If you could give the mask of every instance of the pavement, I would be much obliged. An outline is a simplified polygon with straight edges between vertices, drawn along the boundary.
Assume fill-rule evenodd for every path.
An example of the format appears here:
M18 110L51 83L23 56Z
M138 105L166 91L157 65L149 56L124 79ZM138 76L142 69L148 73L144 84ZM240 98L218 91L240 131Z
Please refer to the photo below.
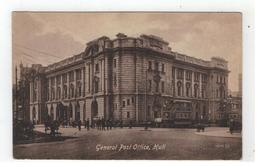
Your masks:
M209 127L204 129L206 130L203 132L195 132L195 134L200 135L208 136L217 137L234 138L242 138L242 133L236 133L230 134L229 129L230 128L222 127Z
M240 133L236 133L230 134L229 129L230 128L222 127L207 127L204 132L197 132L196 129L192 129L196 135L201 135L215 137L236 138L242 138L242 134ZM61 136L72 137L79 137L83 136L87 133L93 133L93 129L89 130L89 131L82 126L81 131L78 130L78 128L74 128L70 127L66 128L59 128L59 132L61 133ZM169 131L170 128L150 128L147 130L158 131ZM45 133L45 129L43 125L37 125L35 130L41 132ZM142 127L135 127L131 129L138 130L144 130L144 128ZM118 130L129 129L126 127L122 128L124 129L118 128L117 128ZM95 128L94 131L96 130ZM108 130L107 132L109 132Z

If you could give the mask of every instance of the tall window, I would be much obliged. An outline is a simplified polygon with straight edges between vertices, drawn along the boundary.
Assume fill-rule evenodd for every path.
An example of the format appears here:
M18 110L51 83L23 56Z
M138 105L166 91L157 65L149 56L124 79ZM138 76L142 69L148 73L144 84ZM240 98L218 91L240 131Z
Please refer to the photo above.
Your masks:
M127 112L127 118L130 118L130 112Z
M164 65L163 63L162 66L162 72L165 72Z
M61 83L61 76L59 74L56 79L57 79L57 85L60 85Z
M94 89L95 93L98 93L99 89L99 81L97 80L95 80L94 84L95 82L94 86L95 84L95 91Z
M190 71L186 71L186 80L191 80L191 78L192 72Z
M159 71L159 63L157 62L155 62L155 70L158 71Z
M179 81L178 80L177 87L177 94L178 96L182 96L182 83Z
M183 79L183 77L184 73L182 69L178 69L177 74L177 78L179 79Z
M113 67L116 68L117 64L117 59L113 59Z
M148 80L148 91L150 92L152 88L152 80Z
M98 73L99 71L99 66L98 62L95 66L95 72Z
M70 84L70 97L73 98L74 96L74 85L72 84Z
M150 60L148 63L148 69L151 70L152 70L152 62Z
M67 98L67 85L64 85L63 88L63 97L66 98Z
M127 99L127 105L130 105L130 99Z
M77 82L77 95L75 95L80 97L81 95L82 88L81 87L81 83L79 82Z
M69 72L69 81L72 82L74 81L74 71L70 71L72 72Z
M159 82L155 82L155 91L158 92L159 92Z
M122 106L125 107L125 101L122 101Z
M162 81L161 86L161 90L163 94L164 92L164 81Z
M195 84L194 87L194 96L195 98L198 97L199 93L199 89L198 84Z
M79 70L76 70L76 80L81 80L82 76L82 74L81 69L77 69Z
M206 96L206 86L204 85L202 85L202 89L201 92L202 98L205 98Z
M61 97L61 88L59 86L57 89L57 99L60 99Z
M172 77L174 80L175 76L175 69L176 68L172 67Z
M186 83L186 96L189 97L190 95L190 83Z
M66 73L62 75L62 82L65 83L67 82L67 74Z
M147 108L147 117L150 118L151 112L151 106L148 105Z
M200 74L197 72L195 72L194 75L194 81L198 82L200 79Z
M117 78L116 73L114 73L113 78L114 87L115 86L117 86Z

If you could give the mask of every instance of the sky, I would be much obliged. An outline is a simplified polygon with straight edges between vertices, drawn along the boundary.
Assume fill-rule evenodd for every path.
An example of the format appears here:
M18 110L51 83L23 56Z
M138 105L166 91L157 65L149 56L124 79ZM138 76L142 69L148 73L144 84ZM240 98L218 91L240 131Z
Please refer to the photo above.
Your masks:
M168 41L172 51L203 59L208 60L212 57L220 57L227 60L230 72L229 77L229 90L238 91L238 76L242 71L242 15L238 13L148 13L89 13L83 12L79 13L57 12L13 12L12 17L12 29L13 63L13 68L22 62L25 65L37 64L48 65L85 51L86 43L101 36L107 36L115 39L115 35L120 32L132 37L137 37L143 34L151 34L162 37L166 41Z

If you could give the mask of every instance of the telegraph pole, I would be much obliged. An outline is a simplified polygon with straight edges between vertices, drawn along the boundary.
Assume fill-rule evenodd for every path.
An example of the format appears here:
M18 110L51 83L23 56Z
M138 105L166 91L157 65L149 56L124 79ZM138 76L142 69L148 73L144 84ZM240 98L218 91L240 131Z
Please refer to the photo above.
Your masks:
M17 77L17 66L15 66L15 97L13 98L17 99L15 101L15 111L13 116L16 120L17 119L18 107L18 86L17 82L18 84Z

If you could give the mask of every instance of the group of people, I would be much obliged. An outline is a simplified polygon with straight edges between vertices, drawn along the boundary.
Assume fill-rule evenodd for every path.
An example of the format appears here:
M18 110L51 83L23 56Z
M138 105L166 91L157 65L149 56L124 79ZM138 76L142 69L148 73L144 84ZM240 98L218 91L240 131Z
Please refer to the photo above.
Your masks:
M113 121L111 119L105 120L102 116L101 120L100 118L97 119L93 125L95 126L93 127L97 127L98 130L111 130L113 126Z

